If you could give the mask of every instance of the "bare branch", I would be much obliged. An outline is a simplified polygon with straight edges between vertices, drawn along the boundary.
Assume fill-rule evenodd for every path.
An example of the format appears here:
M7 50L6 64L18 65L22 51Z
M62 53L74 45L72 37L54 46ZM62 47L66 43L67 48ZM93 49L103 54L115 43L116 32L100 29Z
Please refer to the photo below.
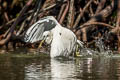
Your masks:
M16 20L13 24L10 29L10 31L6 38L0 41L0 45L3 45L8 42L12 35L17 24L20 22L21 18L30 5L31 5L32 1L33 0L29 0L26 5L25 5L21 11L19 16L18 16Z
M92 2L94 0L90 0L83 9L81 13L80 13L75 21L75 25L74 23L73 28L76 28L79 22L84 14L85 11L89 6Z
M110 29L114 29L114 26L112 26L108 24L101 22L93 22L89 23L86 23L82 25L81 25L79 29L86 28L84 27L89 27L89 25L102 25L101 27L108 27ZM97 26L93 26L95 27Z
M70 2L70 6L68 16L67 23L67 27L71 29L73 25L74 21L75 12L73 11L75 11L74 8L74 0L71 0Z
M67 1L67 4L63 14L59 22L61 25L64 20L69 8L69 1Z
M62 14L66 5L67 4L63 4L61 8L58 16L57 19L59 21Z
M106 2L106 0L100 0L100 2L96 10L95 14L99 13L102 9L104 6Z

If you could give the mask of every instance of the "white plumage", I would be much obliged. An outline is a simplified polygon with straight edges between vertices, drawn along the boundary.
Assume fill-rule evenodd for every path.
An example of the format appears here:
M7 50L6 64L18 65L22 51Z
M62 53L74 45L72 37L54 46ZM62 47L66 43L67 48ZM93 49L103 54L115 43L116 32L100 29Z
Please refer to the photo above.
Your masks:
M45 17L41 19L32 25L27 31L24 38L24 41L27 42L33 43L37 41L42 40L42 38L43 32L48 31L52 29L57 25L55 21L54 22L55 18L51 16L46 16L48 17Z
M29 35L28 38L27 39L25 38L27 41L25 42L31 41L29 42L34 42L39 40L44 39L47 44L50 44L51 47L50 52L50 57L64 56L68 56L73 53L75 52L77 43L81 46L82 46L82 42L78 40L77 39L76 35L70 30L66 28L61 26L54 17L50 16L49 16L45 18L49 23L49 20L53 21L54 26L53 27L50 31L50 29L48 30L41 30L43 31L43 35L41 32L39 32L41 28L37 26L37 29L36 26L32 27L33 28L35 28L33 30L35 29L36 31L32 31L35 32L34 33L28 32L31 31L31 28L29 29L28 30L26 34ZM43 36L41 37L39 37L38 34L41 35ZM42 20L46 21L43 19L42 19ZM31 36L31 35L34 36L32 37ZM29 36L31 37L31 38L29 38ZM30 35L29 34L30 33Z

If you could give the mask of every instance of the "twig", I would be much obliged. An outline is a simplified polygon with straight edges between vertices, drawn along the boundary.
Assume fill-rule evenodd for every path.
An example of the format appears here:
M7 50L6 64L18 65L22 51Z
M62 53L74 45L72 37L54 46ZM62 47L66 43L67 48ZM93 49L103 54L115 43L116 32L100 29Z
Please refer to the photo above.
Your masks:
M89 25L103 25L100 27L108 27L110 29L114 29L114 26L112 26L108 24L101 22L92 22L90 23L86 23L80 26L78 29L82 29L86 27L89 27ZM92 26L95 27L97 26Z
M100 2L96 10L95 14L99 13L102 9L104 6L106 2L106 0L100 0Z
M69 1L67 1L67 4L63 14L59 22L61 25L64 20L69 8Z
M78 16L76 20L74 26L73 24L73 28L76 28L79 22L84 14L85 11L89 6L92 2L94 0L90 0L83 9L82 11Z
M5 26L9 25L10 24L16 20L16 18L15 18L11 20L5 24L0 26L0 30Z
M118 52L120 52L120 0L118 0L117 8L118 6L117 13L117 20L116 25L116 29L118 29L117 32L118 44Z
M92 10L92 6L91 4L89 8L91 15L90 13L90 17L94 15L93 8Z
M56 6L56 4L54 4L50 6L41 10L40 11L39 13L46 11Z
M21 11L19 16L18 16L16 20L13 24L10 29L10 31L6 38L0 41L0 45L3 45L7 43L11 37L17 24L19 23L23 15L30 5L31 5L32 1L33 0L29 0L26 5L25 5Z
M87 22L92 22L99 21L109 16L112 12L115 7L115 6L116 0L115 1L113 0L112 0L111 4L101 11L97 14L96 14Z
M67 27L71 29L73 25L74 21L75 16L74 18L75 14L74 10L75 12L74 7L74 0L70 0L70 6L68 16L67 23Z
M67 4L63 4L61 8L58 16L57 19L59 21L62 14L66 5Z
M7 22L7 23L0 26L0 30L2 30L3 27L4 29L4 27L9 25L13 23L17 18L15 18L11 20ZM24 16L20 19L22 20L26 18L28 16Z
M37 20L38 14L40 10L40 5L41 7L42 0L37 0L36 5L35 9L36 8L37 8L35 13L34 14L33 21L36 22Z
M7 22L9 21L9 18L7 12L4 12L4 16Z

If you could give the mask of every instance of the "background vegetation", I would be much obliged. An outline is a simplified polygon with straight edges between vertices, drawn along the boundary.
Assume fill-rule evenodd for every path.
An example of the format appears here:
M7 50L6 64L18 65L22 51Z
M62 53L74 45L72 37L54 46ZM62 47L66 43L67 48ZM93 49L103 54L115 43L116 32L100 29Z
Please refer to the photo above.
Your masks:
M61 25L70 29L77 35L78 39L84 42L86 46L86 47L95 48L96 48L96 46L95 41L101 39L107 48L109 47L112 50L118 50L116 51L120 52L120 0L0 0L0 45L2 48L5 44L7 51L12 45L14 50L15 49L18 47L24 46L33 48L37 48L37 44L36 43L32 44L24 43L22 40L24 34L29 27L34 23L41 18L45 16L51 15L55 17ZM9 43L13 43L9 45L8 46Z

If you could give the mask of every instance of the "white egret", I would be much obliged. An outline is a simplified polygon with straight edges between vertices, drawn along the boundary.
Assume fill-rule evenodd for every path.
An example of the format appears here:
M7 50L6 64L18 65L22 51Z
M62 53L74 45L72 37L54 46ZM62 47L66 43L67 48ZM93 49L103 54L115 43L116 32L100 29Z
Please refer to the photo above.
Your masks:
M50 57L64 56L68 56L75 52L76 48L77 48L77 44L78 44L82 47L83 45L81 41L77 40L77 38L75 34L70 30L66 28L61 26L54 17L50 16L48 16L34 24L33 25L33 26L30 27L26 33L25 39L23 39L27 42L32 42L30 43L41 40L45 40L45 41L48 45L49 43L51 47L50 52ZM43 27L39 26L40 25L36 26L34 25L40 24L46 24L46 22L50 23L45 26L41 26ZM48 28L48 26L51 27L50 29L46 28L45 27L47 26ZM44 27L44 28L45 29L41 28Z

